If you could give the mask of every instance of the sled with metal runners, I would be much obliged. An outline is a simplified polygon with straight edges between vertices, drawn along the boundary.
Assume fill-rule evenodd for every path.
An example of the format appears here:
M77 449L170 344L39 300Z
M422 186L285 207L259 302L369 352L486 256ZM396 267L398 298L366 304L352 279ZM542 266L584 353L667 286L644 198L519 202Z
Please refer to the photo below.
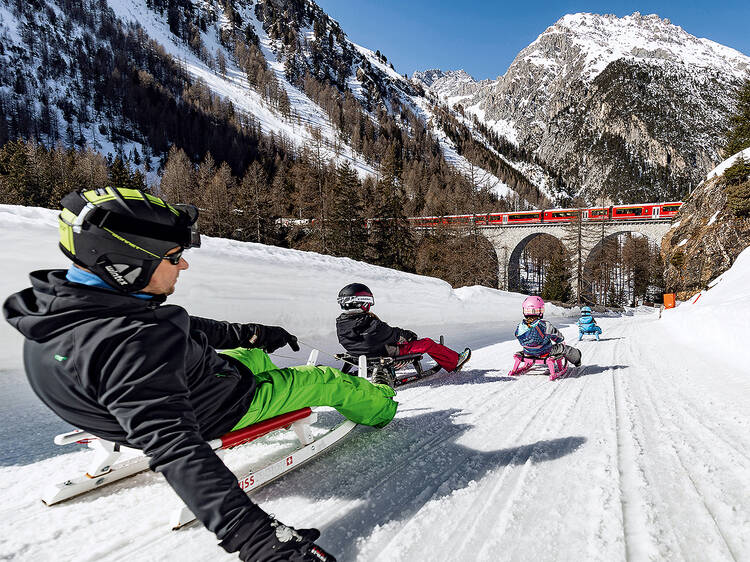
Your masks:
M343 438L356 427L356 423L345 420L316 439L311 427L317 420L317 414L307 407L271 418L232 432L207 442L220 458L226 450L251 442L278 430L293 430L299 443L296 449L261 467L238 475L238 485L248 493L262 487L320 454ZM47 505L53 505L92 491L149 469L149 458L139 450L108 441L81 430L75 430L55 437L54 442L60 446L75 443L85 444L96 451L93 460L85 472L47 487L43 492L42 501ZM181 504L171 516L171 526L175 529L183 526L195 519L189 509ZM312 351L308 364L314 364L317 360L317 350Z
M347 353L335 354L335 358L343 362L342 372L350 374L356 366L359 375L371 379L373 383L386 384L393 387L403 385L437 373L441 370L440 365L435 365L426 369L422 366L423 353L416 353L397 356L368 357L364 355L357 356ZM439 343L444 346L444 337L440 336ZM410 366L415 370L412 371L403 371Z

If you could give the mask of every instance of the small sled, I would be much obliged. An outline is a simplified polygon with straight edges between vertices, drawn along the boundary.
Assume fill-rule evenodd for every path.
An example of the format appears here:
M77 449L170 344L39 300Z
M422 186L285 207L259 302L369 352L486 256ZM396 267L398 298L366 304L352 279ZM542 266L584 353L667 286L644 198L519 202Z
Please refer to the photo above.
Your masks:
M579 336L578 341L581 341L584 335L590 334L595 336L596 340L599 341L599 337L602 332L602 330L597 324L593 324L585 327L579 325Z
M356 356L346 353L333 355L337 359L344 362L341 372L350 373L355 366L357 366L359 374L370 379L375 383L384 383L393 386L400 386L437 373L441 370L440 365L435 365L427 369L423 368L421 362L425 354L417 353L393 357L388 356L382 357L368 357L364 355ZM402 370L410 366L414 367L414 372L402 372ZM444 337L440 336L440 344L444 346Z
M529 356L522 352L518 352L514 354L515 362L513 368L509 371L508 376L518 376L528 371L536 365L545 365L549 371L549 380L556 380L567 375L569 368L567 359L563 356L551 356L547 354L538 357L534 356Z
M320 454L350 433L357 424L349 420L345 420L318 438L314 437L311 426L317 421L317 414L307 407L262 421L242 429L230 432L221 437L208 442L220 458L226 450L258 439L276 430L293 430L299 443L297 449L260 468L238 475L238 484L247 493L258 489ZM149 459L141 451L98 438L82 430L75 430L55 437L54 441L58 446L76 443L85 444L96 451L95 457L86 472L48 487L43 493L42 501L49 506L86 493L149 469ZM180 502L181 506L176 509L171 518L171 528L177 529L193 521L195 517L189 509ZM314 349L307 364L314 364L318 354Z

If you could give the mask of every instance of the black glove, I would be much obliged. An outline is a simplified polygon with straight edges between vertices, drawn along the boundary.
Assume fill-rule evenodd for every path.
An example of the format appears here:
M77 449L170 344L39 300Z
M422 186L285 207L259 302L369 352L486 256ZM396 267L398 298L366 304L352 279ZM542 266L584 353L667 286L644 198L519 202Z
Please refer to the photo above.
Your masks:
M300 350L296 336L291 334L283 328L276 326L266 326L257 324L247 326L252 327L252 334L249 339L248 343L248 347L260 348L269 353L273 352L287 344L296 352Z
M235 550L239 545L239 556L242 561L266 562L336 562L335 557L313 542L320 537L320 532L316 529L301 529L297 530L283 524L271 517L264 517L262 521L256 521L247 526L243 525L229 541L222 542L222 546L230 552Z
M406 342L410 342L414 341L418 338L417 334L412 331L404 329L401 329L401 336Z

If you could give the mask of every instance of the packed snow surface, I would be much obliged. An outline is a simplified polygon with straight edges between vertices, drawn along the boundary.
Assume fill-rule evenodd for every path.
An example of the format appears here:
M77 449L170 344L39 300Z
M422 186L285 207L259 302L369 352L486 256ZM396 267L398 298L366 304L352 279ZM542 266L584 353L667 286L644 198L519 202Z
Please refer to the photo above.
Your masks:
M375 311L385 320L435 338L442 333L453 348L473 347L473 358L459 375L442 373L398 390L399 411L392 424L381 430L359 427L335 449L252 495L262 507L291 525L320 527L321 543L342 561L679 560L750 560L750 370L742 354L750 311L750 249L700 297L661 314L645 308L597 319L604 330L602 341L577 341L577 329L561 309L550 308L547 316L583 354L584 365L572 377L550 382L544 373L507 377L517 345L512 336L523 296L477 287L454 290L441 281L315 254L208 238L202 248L186 253L191 268L183 273L171 301L186 306L191 313L222 319L282 324L324 354L339 352L333 331L338 288L351 281L365 281L375 292ZM21 337L3 322L0 326L0 440L0 558L23 560L233 560L199 524L170 532L167 520L178 499L159 475L147 472L50 508L39 502L42 488L85 469L91 452L72 445L70 454L50 442L54 434L70 429L41 406L29 389L22 372ZM51 211L0 206L2 296L25 287L28 270L67 265L56 247L55 215ZM269 443L238 448L226 458L232 468L246 466ZM275 358L281 364L304 363L308 346L300 354L283 349ZM325 411L322 420L337 416Z

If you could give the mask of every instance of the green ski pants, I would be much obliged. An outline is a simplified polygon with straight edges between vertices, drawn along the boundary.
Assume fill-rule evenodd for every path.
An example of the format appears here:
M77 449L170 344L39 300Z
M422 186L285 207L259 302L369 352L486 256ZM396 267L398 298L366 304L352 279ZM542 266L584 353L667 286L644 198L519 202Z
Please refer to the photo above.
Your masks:
M253 400L247 412L235 426L233 431L275 416L305 407L324 406L333 407L347 418L357 423L381 428L388 424L395 415L398 403L394 401L395 391L387 385L373 384L364 378L349 375L328 366L304 366L278 369L264 351L257 349L237 348L220 352L241 362L251 370L258 383Z

